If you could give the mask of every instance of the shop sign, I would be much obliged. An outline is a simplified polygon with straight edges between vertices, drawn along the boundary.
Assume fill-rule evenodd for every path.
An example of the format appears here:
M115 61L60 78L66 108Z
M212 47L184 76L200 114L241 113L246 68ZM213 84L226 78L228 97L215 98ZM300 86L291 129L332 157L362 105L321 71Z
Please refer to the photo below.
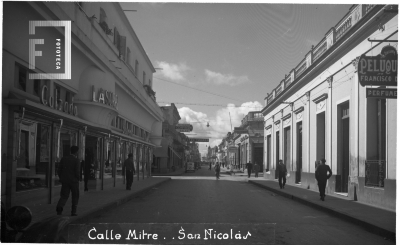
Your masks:
M367 91L366 96L368 98L376 98L393 99L397 99L397 89L390 89L372 88L367 88L366 93Z
M176 124L175 126L175 130L179 132L191 132L193 130L193 126L190 124Z
M105 90L101 88L96 93L96 89L94 85L92 85L92 101L95 102L102 103L110 106L116 109L119 109L117 108L118 100L118 96L114 93L110 91Z
M209 142L209 139L203 138L189 138L189 141L194 142Z
M73 103L74 97L72 97L70 105L67 101L63 102L63 100L59 98L58 97L58 89L54 89L54 92L55 98L51 95L49 90L47 86L43 84L41 91L41 102L42 104L54 109L60 111L76 116L78 115L78 110L76 105L75 107Z
M392 46L386 46L382 48L380 55L374 56L366 56L365 54L361 55L358 64L358 69L357 69L359 81L361 86L371 85L384 86L397 86L397 71L398 61L397 50Z

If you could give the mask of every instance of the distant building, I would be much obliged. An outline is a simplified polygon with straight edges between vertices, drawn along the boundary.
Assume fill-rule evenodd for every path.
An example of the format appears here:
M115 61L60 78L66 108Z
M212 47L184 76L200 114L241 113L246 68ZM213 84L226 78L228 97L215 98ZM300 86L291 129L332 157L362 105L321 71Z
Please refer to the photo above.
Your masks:
M69 153L71 145L79 146L79 160L84 161L90 170L89 190L101 190L123 185L122 164L129 153L133 153L138 177L149 176L154 148L161 144L163 114L156 102L155 94L152 88L152 75L155 70L119 3L95 2L4 2L3 7L2 124L2 197L7 206L52 203L58 199L61 186L57 174L60 159ZM43 21L52 19L54 24L62 20L70 20L71 30L71 64L70 68L71 80L47 75L59 65L68 74L68 66L61 62L67 62L67 49L61 56L61 61L57 60L57 47L63 45L68 46L69 33L66 28L46 28L38 26L33 29L29 21ZM33 39L43 39L45 43L34 45L35 49L42 52L42 57L36 56L34 70L30 70L30 46L29 41ZM47 77L31 79L29 73L44 73ZM83 183L81 183L81 194L83 194Z
M178 132L175 128L181 118L175 104L172 103L170 106L161 106L164 116L164 120L162 126L163 137L161 143L161 147L154 150L155 160L153 167L153 171L156 173L167 173L178 169L183 167L185 163L186 157L185 151L187 144L187 137L182 133Z
M264 133L263 126L264 124L263 119L263 115L258 111L253 112L249 112L242 120L240 127L235 127L232 138L232 143L230 149L231 152L236 152L234 156L235 160L235 165L237 165L237 168L244 170L247 166L245 164L249 162L256 163L261 166L263 166L263 149L264 141L263 137ZM263 167L260 167L260 171L262 171Z
M398 40L398 6L382 5L353 5L347 14L334 26L326 34L289 73L265 99L265 106L261 111L264 117L264 161L267 179L277 179L276 165L281 158L290 173L288 184L296 184L306 189L318 190L314 174L320 159L324 158L334 173L327 184L327 193L334 195L339 194L353 200L389 209L395 210L396 206L397 130L397 97L385 92L377 92L386 89L397 89L397 68L398 64L397 47L384 40ZM375 56L381 58L381 53L386 57L385 65L375 66L373 61L367 62L359 57L363 55L370 57ZM361 85L362 80L367 80L367 86ZM368 39L384 41L372 42ZM391 55L396 60L389 60ZM363 70L358 70L360 64ZM376 90L370 93L366 90ZM375 70L382 72L378 75Z

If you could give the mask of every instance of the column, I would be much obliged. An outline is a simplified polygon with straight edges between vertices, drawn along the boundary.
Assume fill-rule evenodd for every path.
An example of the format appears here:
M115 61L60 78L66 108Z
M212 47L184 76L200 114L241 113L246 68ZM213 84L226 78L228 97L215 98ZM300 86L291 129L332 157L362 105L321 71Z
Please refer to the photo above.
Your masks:
M307 159L308 167L307 171L310 172L310 91L308 91L306 92L307 106L307 117L308 115L307 124L307 143L308 141L307 148Z

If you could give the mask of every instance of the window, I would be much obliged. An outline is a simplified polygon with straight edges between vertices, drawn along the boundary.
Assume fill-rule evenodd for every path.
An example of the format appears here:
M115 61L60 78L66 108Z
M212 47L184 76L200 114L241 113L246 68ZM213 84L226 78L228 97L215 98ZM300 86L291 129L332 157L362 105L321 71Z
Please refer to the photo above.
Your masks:
M38 188L43 188L48 186L48 174L50 150L50 126L31 122L24 121L20 123L21 131L19 136L20 146L19 153L20 151L20 156L17 161L16 184L16 190L20 191Z
M118 31L116 27L114 29L114 44L117 48L119 51L119 49L120 39L119 41L120 36Z
M37 79L34 80L33 89L34 95L39 96L40 96L40 92L41 80Z
M130 59L131 53L129 47L127 47L126 61L129 66L130 66Z
M136 59L135 64L135 76L138 77L138 75L139 63Z
M146 78L146 74L147 73L143 72L143 84L145 84Z
M386 142L386 125L387 121L386 108L386 99L377 99L369 98L367 101L367 132L366 136L367 152L367 158L365 162L365 186L371 186L384 187L384 180L386 177L386 147L387 149Z
M27 92L27 85L28 75L27 68L24 67L24 66L17 64L15 66L15 74L16 82L15 86L21 90Z
M100 23L106 22L104 23L106 23L107 21L107 17L105 12L103 8L100 8L100 21L99 19Z
M153 80L149 79L149 85L152 89L152 81Z

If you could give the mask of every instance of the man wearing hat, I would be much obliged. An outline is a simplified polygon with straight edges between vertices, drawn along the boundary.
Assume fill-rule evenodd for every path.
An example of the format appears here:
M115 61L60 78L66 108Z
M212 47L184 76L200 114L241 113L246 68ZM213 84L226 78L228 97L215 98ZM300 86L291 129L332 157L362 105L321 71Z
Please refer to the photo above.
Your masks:
M326 161L323 157L320 161L320 165L317 168L315 172L315 178L317 179L318 183L319 190L320 194L320 200L324 201L325 196L325 192L327 181L331 176L332 174L332 172L329 166L325 164Z
M125 160L123 165L122 172L126 174L126 190L131 190L131 188L133 181L133 176L135 173L135 171L133 159L133 154L131 153L128 154L128 159Z

